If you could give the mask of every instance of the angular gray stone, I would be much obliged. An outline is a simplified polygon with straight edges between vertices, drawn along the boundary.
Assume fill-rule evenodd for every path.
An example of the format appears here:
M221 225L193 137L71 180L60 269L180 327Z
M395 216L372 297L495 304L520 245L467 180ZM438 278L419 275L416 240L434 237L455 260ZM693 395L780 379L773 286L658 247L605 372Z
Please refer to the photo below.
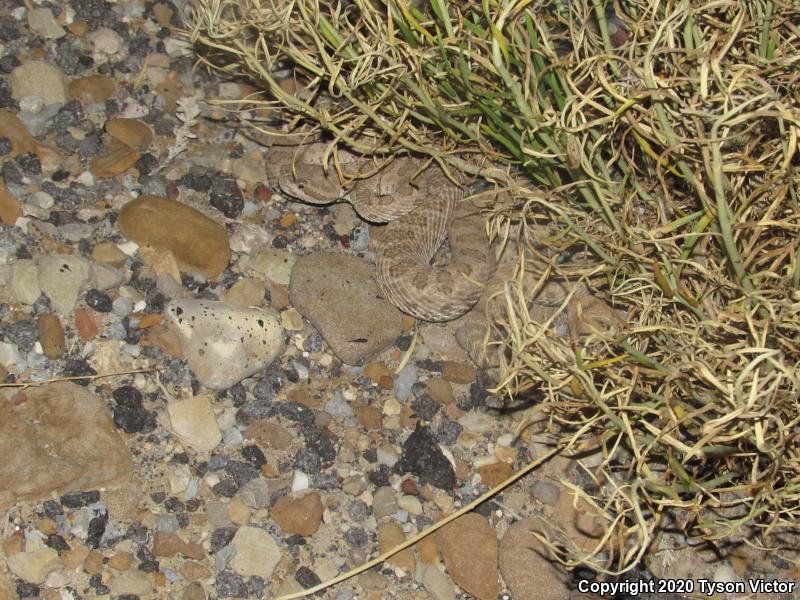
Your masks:
M358 365L391 345L402 334L403 314L383 297L374 276L374 267L359 257L326 252L318 252L298 258L292 271L289 289L290 301L317 329L337 356L347 364Z
M37 500L49 497L52 492L81 491L121 485L130 479L132 472L132 462L126 447L112 421L107 405L86 388L70 382L59 382L25 390L23 401L11 402L11 392L5 392L6 397L0 397L0 473L0 513L19 500Z
M66 35L66 31L58 22L51 11L47 8L33 8L28 13L28 25L33 31L42 37L48 39L59 39Z
M90 262L83 257L71 255L52 255L36 257L36 262L38 266L38 279L41 290L48 296L55 311L63 315L68 315L74 310L82 287L89 277Z
M180 338L182 351L190 367L201 384L211 389L222 390L265 368L279 356L284 346L284 336L278 313L272 309L256 309L230 303L191 299L171 301L164 310L169 322Z

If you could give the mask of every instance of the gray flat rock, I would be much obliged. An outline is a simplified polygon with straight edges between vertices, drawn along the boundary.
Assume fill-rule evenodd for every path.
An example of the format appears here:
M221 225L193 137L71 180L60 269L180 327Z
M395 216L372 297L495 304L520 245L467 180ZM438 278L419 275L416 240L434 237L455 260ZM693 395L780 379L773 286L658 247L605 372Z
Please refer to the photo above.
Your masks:
M374 277L374 266L358 257L326 252L318 252L298 258L292 271L289 292L291 302L317 329L337 356L347 364L358 365L391 345L402 334L403 314L385 299Z

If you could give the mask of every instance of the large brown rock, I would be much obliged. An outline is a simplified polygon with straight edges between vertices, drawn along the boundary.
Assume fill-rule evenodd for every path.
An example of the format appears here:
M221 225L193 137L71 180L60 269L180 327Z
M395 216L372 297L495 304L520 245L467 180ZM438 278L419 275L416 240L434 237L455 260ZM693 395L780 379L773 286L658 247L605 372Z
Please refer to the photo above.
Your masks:
M498 549L495 531L484 516L476 513L468 513L443 527L437 534L437 542L450 576L455 583L467 592L482 600L495 600L500 590L497 574L498 564Z
M130 202L123 207L119 216L119 224L124 234L140 245L148 245L158 250L168 250L173 253L182 271L189 273L199 272L209 279L216 277L227 267L231 254L226 228L195 209L176 201L156 196L144 195Z
M84 387L68 382L59 382L17 393L13 402L8 391L0 401L0 498L0 513L19 500L37 500L48 497L53 492L59 493L118 486L130 480L132 472L132 464L127 448L115 428L106 405Z
M402 333L402 313L383 297L374 276L375 267L359 257L325 252L317 252L297 259L292 270L289 292L291 302L317 329L337 356L345 363L353 365L360 364L392 344Z

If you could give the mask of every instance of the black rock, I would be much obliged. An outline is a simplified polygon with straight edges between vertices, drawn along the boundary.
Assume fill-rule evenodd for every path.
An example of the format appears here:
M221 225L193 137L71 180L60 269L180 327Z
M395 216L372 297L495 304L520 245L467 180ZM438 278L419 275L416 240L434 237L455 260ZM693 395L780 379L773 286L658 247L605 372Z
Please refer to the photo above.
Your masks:
M95 289L88 289L85 295L85 299L88 306L101 313L107 313L112 311L113 307L111 298L105 293Z
M38 585L28 582L21 580L17 580L16 585L16 591L17 595L20 599L29 598L35 598L39 597L40 593L40 589Z
M301 566L295 574L295 579L305 590L321 583L319 576L306 566Z
M244 206L244 202L242 193L234 177L220 174L219 176L213 178L210 193L210 203L228 218L234 218L240 215Z
M259 468L267 462L263 451L256 445L249 445L242 448L242 454L246 461Z
M402 456L396 464L395 469L397 473L410 473L415 475L421 483L435 486L447 491L452 490L456 482L454 470L451 464L441 451L436 438L427 427L417 424L416 428L404 443Z
M0 156L4 156L10 153L13 147L10 139L6 137L0 137Z
M217 576L215 584L218 598L247 598L249 594L247 586L240 575L227 571L221 571Z
M71 548L64 538L58 534L51 534L47 536L46 545L56 550L60 556L64 551L69 551Z
M62 369L62 376L67 377L93 376L98 373L83 359L67 358ZM77 379L73 382L81 385L86 386L90 383L90 379Z
M87 533L86 546L90 548L95 549L100 546L100 542L105 532L108 521L108 514L105 510L104 512L90 520Z
M92 491L80 492L69 492L62 495L59 500L62 506L68 508L78 508L99 502L100 498L100 493L97 489Z
M41 175L42 171L41 163L37 155L33 153L29 153L18 156L16 160L17 163L24 174L29 177L35 177Z
M353 527L344 533L344 538L348 545L357 548L365 548L369 540L369 537L366 531L360 527Z
M210 540L210 551L213 555L229 544L233 538L237 530L237 527L221 527L223 528L218 528L213 531Z
M25 354L31 351L38 340L38 323L33 319L24 319L6 326L3 330L3 334L6 339L16 344L20 351Z

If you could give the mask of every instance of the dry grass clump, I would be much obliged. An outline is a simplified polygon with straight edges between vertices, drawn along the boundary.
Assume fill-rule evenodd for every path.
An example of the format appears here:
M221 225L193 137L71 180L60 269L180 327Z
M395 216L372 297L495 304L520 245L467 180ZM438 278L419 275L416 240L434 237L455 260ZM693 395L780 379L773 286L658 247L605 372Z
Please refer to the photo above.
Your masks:
M536 397L557 431L577 449L602 447L604 462L589 472L593 484L576 489L603 514L608 533L593 553L566 552L564 560L618 573L636 564L665 515L674 515L689 534L713 540L745 535L767 542L773 532L798 529L800 505L800 219L798 134L800 123L800 5L790 0L720 0L712 2L624 0L407 2L396 0L199 1L190 34L208 66L258 81L270 93L297 133L328 132L334 141L379 157L411 151L505 187L513 201L493 208L492 232L514 231L520 260L515 274L494 301L492 341L506 351L499 389L513 398ZM624 314L623 325L576 339L558 335L531 318L531 305L543 282L582 282ZM289 69L295 87L274 76L278 68Z

